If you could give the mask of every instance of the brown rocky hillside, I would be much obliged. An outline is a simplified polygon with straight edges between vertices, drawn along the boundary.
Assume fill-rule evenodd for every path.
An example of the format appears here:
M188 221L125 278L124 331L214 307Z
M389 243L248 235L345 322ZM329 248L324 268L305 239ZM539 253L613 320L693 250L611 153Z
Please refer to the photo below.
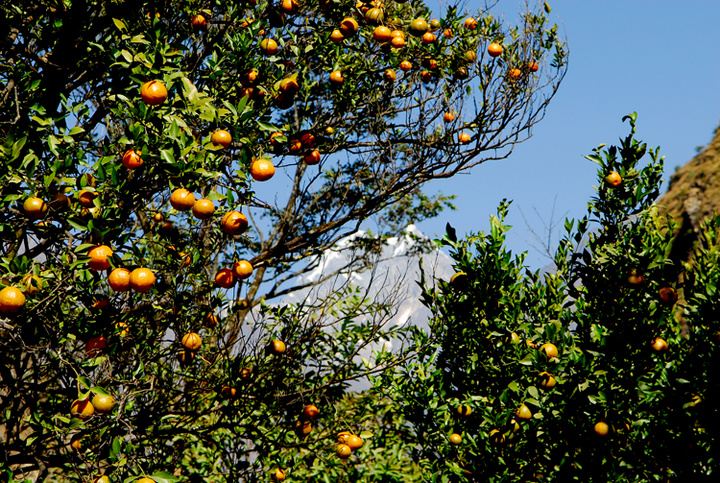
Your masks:
M690 161L675 172L670 178L668 191L658 199L657 204L662 214L669 214L680 224L678 236L674 244L672 258L678 260L688 260L694 242L697 240L697 230L701 222L707 217L720 213L720 126L715 131L715 135L712 141Z

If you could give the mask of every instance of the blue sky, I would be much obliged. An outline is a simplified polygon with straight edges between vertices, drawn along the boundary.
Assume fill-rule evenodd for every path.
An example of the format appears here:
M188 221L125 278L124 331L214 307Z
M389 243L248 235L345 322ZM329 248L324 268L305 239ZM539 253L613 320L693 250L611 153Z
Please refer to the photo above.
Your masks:
M450 222L460 235L487 229L489 217L503 198L513 199L508 222L514 226L508 237L508 245L514 252L528 251L528 264L538 269L547 263L532 232L546 239L549 231L544 227L554 215L560 231L564 217L581 218L584 214L596 180L595 165L582 157L601 143L616 143L629 132L627 124L621 122L622 116L634 111L638 113L637 136L651 146L661 146L660 154L665 156L665 178L696 155L696 147L709 143L720 118L720 0L689 0L685 2L658 0L550 0L551 20L560 24L565 33L570 53L568 73L545 117L534 129L532 138L519 146L508 159L479 165L469 173L425 186L428 193L456 194L457 211L444 213L440 218L419 223L418 228L431 237L444 233L445 223ZM508 18L523 6L520 0L501 0L495 10L496 14L506 13Z

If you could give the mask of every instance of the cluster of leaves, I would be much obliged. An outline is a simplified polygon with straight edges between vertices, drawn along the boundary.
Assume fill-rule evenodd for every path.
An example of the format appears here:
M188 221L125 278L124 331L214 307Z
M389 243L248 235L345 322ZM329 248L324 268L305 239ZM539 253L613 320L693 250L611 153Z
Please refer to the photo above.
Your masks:
M636 117L628 116L632 131L617 147L599 148L588 158L600 164L598 194L589 205L589 215L576 223L568 221L552 267L545 273L527 271L523 265L523 255L514 256L504 248L508 203L502 203L489 232L458 241L451 232L439 242L451 248L458 274L437 289L427 288L424 297L434 313L430 333L417 332L418 361L376 383L380 390L390 388L413 427L420 447L419 457L426 460L439 481L708 481L718 471L715 456L717 434L714 362L717 358L719 325L716 320L717 254L717 220L704 228L704 245L697 250L694 263L681 267L669 259L674 225L658 216L653 202L657 196L663 164L656 150L649 150L650 164L638 167L648 148L634 138ZM614 188L605 177L612 171L622 173L622 183ZM553 358L546 344L555 345L559 354ZM450 440L452 433L462 436L459 444Z

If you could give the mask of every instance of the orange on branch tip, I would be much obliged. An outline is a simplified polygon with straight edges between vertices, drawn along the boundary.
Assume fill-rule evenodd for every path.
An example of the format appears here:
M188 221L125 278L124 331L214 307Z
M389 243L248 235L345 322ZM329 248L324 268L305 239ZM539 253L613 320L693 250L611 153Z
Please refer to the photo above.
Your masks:
M178 188L173 191L170 198L170 202L173 208L179 211L186 211L192 209L196 201L194 194L184 188Z
M106 413L111 411L114 407L115 403L115 399L110 395L105 395L95 394L92 399L92 403L94 410L98 413Z
M449 443L453 444L454 445L459 445L462 441L462 437L461 435L456 433L452 433L448 438Z
M336 452L337 456L342 459L346 459L350 457L352 453L352 449L346 444L341 443L337 445Z
M610 171L605 177L605 182L606 180L607 184L614 188L619 186L622 182L622 178L620 174L616 171Z
M281 354L285 353L286 349L286 346L284 342L280 340L276 339L271 342L270 349L276 354Z
M651 341L651 345L652 349L658 352L666 351L670 348L669 347L668 343L663 339L659 337L657 337Z

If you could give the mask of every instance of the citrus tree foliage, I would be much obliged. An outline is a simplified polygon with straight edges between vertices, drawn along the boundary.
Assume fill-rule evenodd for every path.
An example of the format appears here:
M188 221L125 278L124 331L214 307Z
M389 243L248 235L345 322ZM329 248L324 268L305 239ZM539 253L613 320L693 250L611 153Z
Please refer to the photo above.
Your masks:
M452 6L436 19L421 1L392 1L376 5L344 0L250 1L117 1L15 2L6 9L0 49L0 311L2 468L7 478L88 480L104 473L116 481L150 476L159 483L177 478L252 481L307 472L344 479L358 467L334 456L336 431L362 432L363 413L345 415L347 385L394 361L378 358L379 367L362 357L391 335L380 330L388 311L367 301L365 294L340 291L328 300L290 307L260 305L291 290L293 277L316 266L316 255L375 215L380 240L415 220L436 215L450 198L423 194L423 183L492 159L505 157L542 117L565 72L566 49L542 11L525 11L516 27L504 24L489 10ZM379 482L397 477L397 460L371 472ZM320 408L320 415L302 413L311 403Z
M450 231L440 242L451 249L457 274L434 290L425 290L425 301L434 311L430 333L416 333L418 358L390 379L378 379L379 388L392 388L422 450L418 459L438 481L711 481L717 475L717 360L718 356L717 287L718 281L717 220L703 230L705 244L696 252L693 264L680 267L669 260L674 224L658 216L655 205L663 164L658 152L635 139L635 115L628 116L632 133L617 146L600 147L587 157L599 165L597 194L588 205L588 215L578 222L566 221L566 233L557 250L553 267L546 272L530 272L523 264L524 254L514 255L505 249L507 203L502 203L489 231L458 241ZM644 166L642 158L649 155L650 161Z

